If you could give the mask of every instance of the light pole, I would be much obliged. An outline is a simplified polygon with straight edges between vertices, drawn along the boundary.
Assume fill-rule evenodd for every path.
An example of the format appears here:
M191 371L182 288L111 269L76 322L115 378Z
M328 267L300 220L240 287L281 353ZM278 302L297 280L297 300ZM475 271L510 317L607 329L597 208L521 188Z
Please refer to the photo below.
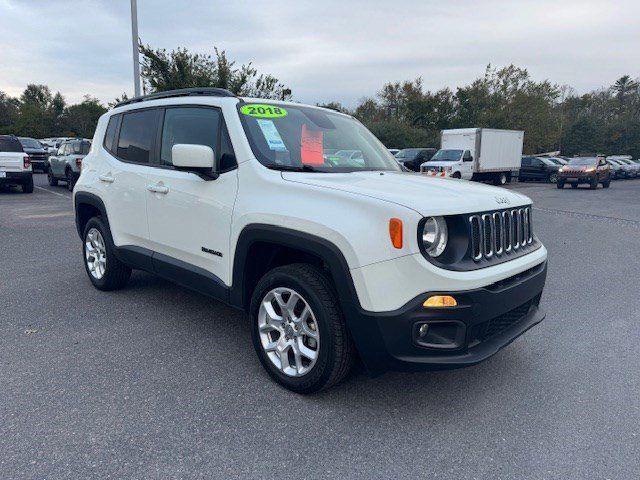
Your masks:
M138 40L137 2L137 0L131 0L131 11L132 33L133 66L134 74L134 92L136 97L140 96L140 70L139 63Z

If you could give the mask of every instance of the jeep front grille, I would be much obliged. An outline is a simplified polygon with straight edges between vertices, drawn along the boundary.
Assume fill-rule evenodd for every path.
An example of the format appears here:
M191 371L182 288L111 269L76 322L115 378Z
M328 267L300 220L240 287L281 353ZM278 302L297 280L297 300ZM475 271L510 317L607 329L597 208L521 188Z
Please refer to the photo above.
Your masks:
M484 258L489 259L495 256L507 255L528 247L533 243L533 238L531 212L531 206L480 214L474 214L469 217L472 259L477 262Z

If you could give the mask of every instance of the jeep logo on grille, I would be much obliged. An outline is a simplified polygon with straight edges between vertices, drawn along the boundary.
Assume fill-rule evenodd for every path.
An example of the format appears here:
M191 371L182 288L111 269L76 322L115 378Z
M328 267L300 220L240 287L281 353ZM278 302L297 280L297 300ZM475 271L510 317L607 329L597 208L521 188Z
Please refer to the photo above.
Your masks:
M510 200L506 197L502 196L496 196L495 199L498 204L510 204Z

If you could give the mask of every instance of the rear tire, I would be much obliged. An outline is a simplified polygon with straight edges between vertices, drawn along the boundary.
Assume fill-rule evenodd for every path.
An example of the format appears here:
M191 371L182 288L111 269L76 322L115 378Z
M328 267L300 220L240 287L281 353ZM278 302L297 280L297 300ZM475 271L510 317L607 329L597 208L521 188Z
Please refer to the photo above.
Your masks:
M258 283L252 295L250 310L252 340L260 362L273 380L291 391L302 394L309 394L331 387L345 378L351 370L355 360L355 350L344 320L333 284L322 270L314 266L306 264L293 264L275 268L268 272ZM302 317L302 313L291 315L297 304L299 309L305 302L311 313L307 318L313 328L307 329L317 332L317 343L305 344L313 339L304 336L305 328L293 333L287 325L286 319L294 319ZM317 347L315 360L306 367L301 362L299 368L295 348L286 342L290 342L296 345L300 342L309 348ZM280 302L272 295L279 290L284 293L278 293L283 304L289 305L290 292L297 294L303 302L295 301L292 308L280 308ZM267 349L264 343L282 345L283 350L278 350L274 347ZM274 319L267 313L272 311L278 318ZM270 305L271 309L264 307Z
M33 193L34 189L33 177L31 176L30 175L29 179L22 184L21 187L23 193Z
M47 174L48 184L51 186L56 186L58 185L58 181L53 175L51 171L49 170Z
M83 234L83 257L85 268L90 280L96 289L107 291L122 289L127 283L130 277L132 270L115 256L115 247L108 228L101 217L93 217L86 224ZM104 264L100 271L96 273L95 269L92 270L92 265L96 259L96 255L105 260ZM99 238L102 242L97 242L95 232L99 233ZM90 232L94 236L91 240ZM93 262L91 259L93 254Z
M505 185L507 182L507 175L503 172L502 172L495 175L493 181L494 185L498 186Z
M602 183L604 189L611 187L610 186L610 184L611 180L608 180Z
M70 169L67 169L66 173L67 187L70 192L72 192L75 185L76 181L72 172Z
M551 173L548 178L548 181L551 183L557 183L558 177L557 173Z

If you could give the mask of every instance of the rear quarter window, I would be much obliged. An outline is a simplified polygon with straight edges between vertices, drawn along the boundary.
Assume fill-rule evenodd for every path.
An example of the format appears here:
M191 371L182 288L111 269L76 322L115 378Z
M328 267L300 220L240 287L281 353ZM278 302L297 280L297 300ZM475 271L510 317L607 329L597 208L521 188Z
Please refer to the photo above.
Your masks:
M147 109L149 110L134 111L123 114L121 124L117 145L116 156L125 161L147 164L150 163L157 130L159 111L158 109Z

